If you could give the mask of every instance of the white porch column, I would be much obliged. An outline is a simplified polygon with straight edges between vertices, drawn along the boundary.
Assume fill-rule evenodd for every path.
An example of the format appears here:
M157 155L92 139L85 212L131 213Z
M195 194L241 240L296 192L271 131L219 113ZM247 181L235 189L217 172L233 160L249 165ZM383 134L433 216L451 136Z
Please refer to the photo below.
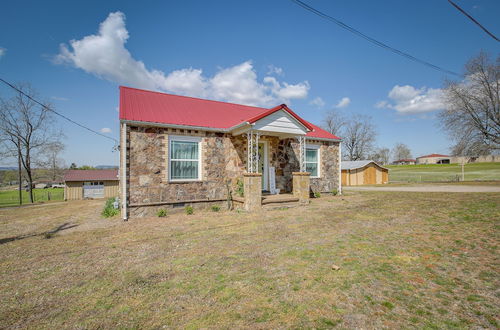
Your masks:
M299 142L299 165L300 169L299 172L306 172L306 162L305 164L306 156L306 140L305 136L298 136L297 138Z
M258 163L259 159L258 150L258 145L260 134L261 133L251 130L247 134L247 173L258 173Z

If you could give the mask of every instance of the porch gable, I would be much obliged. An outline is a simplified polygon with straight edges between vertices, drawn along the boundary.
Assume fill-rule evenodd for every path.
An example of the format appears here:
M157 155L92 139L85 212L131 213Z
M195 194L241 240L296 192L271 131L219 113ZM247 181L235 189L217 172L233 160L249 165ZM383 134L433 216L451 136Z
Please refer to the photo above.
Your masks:
M308 131L306 127L296 119L289 114L285 110L280 110L260 119L254 123L252 128L253 130L269 132L297 135L305 135Z

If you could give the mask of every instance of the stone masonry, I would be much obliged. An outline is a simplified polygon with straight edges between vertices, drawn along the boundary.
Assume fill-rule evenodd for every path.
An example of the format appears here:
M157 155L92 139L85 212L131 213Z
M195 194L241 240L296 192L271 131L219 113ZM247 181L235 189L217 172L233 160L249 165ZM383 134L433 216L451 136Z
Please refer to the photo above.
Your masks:
M129 216L153 215L158 208L172 208L182 204L205 205L215 204L225 207L227 198L228 189L234 193L238 180L243 180L243 175L246 171L247 149L246 135L234 136L224 133L168 128L130 126L127 131L129 146L127 150ZM196 182L191 181L170 183L168 179L168 144L169 135L178 135L197 136L201 137L201 153L202 179ZM269 148L268 153L269 166L274 166L276 170L276 186L283 192L292 192L292 173L299 170L298 153L299 146L296 139L279 139L278 137L262 136L260 141L268 141ZM338 187L339 172L338 161L338 142L314 141L308 140L308 144L320 144L321 178L310 178L311 191L329 192Z

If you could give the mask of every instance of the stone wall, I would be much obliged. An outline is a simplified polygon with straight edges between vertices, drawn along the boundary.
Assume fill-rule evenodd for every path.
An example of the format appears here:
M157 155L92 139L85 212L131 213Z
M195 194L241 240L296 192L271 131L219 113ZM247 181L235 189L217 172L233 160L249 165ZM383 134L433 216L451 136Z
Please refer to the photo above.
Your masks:
M127 153L128 159L128 191L130 208L129 212L130 216L150 215L153 209L159 208L157 203L184 203L197 205L201 203L207 205L217 203L223 208L226 203L228 187L234 192L237 180L241 180L246 169L247 153L247 142L245 134L235 137L230 134L192 130L150 127L137 127L131 126L128 131L129 148ZM201 137L201 150L202 180L194 182L180 182L170 183L168 179L168 143L169 135L178 135L197 136ZM276 137L262 136L261 140L268 141L268 152L269 166L276 167L276 186L283 192L292 192L292 172L299 171L298 150L298 142L294 139L280 139ZM314 141L307 142L321 144L321 179L311 178L311 188L315 191L327 192L338 186L338 143ZM160 207L169 209L175 205L169 204ZM148 204L155 204L155 207L148 208Z
M320 178L310 178L310 187L313 192L330 192L334 189L339 189L339 157L338 153L339 149L339 143L335 142L322 141L318 140L307 140L307 144L313 144L320 145ZM292 191L292 182L288 179L292 177L292 172L298 172L300 169L298 157L300 145L297 140L291 139L283 140L285 154L283 159L281 159L279 163L284 164L284 175L281 179L281 184L286 186L286 191Z
M339 144L337 143L321 142L320 153L321 153L320 158L320 172L321 178L311 178L311 190L314 192L332 192L333 189L339 190L339 177L340 179L339 170ZM308 141L309 144L314 142Z

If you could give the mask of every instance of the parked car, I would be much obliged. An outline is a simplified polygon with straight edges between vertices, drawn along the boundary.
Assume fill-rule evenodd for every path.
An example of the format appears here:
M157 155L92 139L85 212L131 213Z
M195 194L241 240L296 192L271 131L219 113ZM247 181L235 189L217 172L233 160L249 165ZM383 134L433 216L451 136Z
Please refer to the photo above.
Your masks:
M63 188L66 186L63 184L52 184L52 186L50 187L55 188Z

